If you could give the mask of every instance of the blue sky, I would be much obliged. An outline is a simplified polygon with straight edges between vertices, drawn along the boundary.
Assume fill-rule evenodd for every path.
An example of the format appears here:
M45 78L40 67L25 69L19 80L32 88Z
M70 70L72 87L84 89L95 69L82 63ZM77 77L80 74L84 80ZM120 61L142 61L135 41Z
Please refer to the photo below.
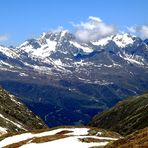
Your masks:
M115 26L121 30L126 28L128 26L130 27L134 25L140 26L141 25L148 25L148 0L0 0L0 44L9 45L18 45L28 38L36 37L42 33L42 32L57 28L58 26L62 26L66 29L73 30L74 28L70 22L77 24L81 22L86 22L89 16L93 16L101 18L106 24L110 24Z

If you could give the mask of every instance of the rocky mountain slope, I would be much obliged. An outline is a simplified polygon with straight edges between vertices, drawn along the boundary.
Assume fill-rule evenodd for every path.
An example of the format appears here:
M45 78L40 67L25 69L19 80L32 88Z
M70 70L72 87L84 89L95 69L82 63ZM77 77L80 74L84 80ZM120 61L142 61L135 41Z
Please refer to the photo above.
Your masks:
M89 148L95 146L103 147L104 146L108 143L112 141L114 141L122 137L119 134L101 129L86 127L58 127L56 128L43 131L36 130L36 131L29 132L16 135L12 135L7 137L5 136L1 137L2 140L0 142L0 147L9 147L14 148L18 147L25 148L31 148L36 147L36 148L40 147L49 148L56 148L60 147L67 148L71 147L72 148L78 147L79 148Z
M147 148L148 146L148 127L143 129L142 129L135 132L129 135L122 139L120 139L114 142L112 142L105 146L105 148L130 148L128 147L133 148Z
M147 90L148 90L148 48L147 41L126 33L117 34L97 41L93 41L85 43L77 40L73 34L65 30L55 32L51 32L43 33L39 38L27 40L17 48L0 46L0 84L5 88L17 96L33 111L38 115L50 126L62 125L85 124L97 113L102 111L112 106L121 100L128 96L140 94Z
M47 128L47 127L41 119L33 114L24 104L19 101L18 100L17 98L6 91L0 87L0 135L5 134L11 132L26 131L36 129Z
M131 133L135 131L143 128L148 127L148 93L142 94L144 95L130 97L120 102L113 107L108 110L101 113L95 116L92 120L90 124L92 126L112 130L117 132L121 134L122 135L126 135Z

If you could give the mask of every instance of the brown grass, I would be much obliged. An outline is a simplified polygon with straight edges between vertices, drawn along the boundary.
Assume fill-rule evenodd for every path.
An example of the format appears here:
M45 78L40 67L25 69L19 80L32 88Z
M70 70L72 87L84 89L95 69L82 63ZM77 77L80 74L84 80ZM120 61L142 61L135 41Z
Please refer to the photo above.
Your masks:
M134 133L122 139L118 140L114 142L109 143L105 148L148 148L148 127L146 128L145 128Z
M29 139L16 143L14 143L10 145L3 147L6 148L18 148L23 145L28 143L31 139Z
M95 142L103 142L112 141L110 140L103 139L89 138L80 138L78 139L82 142L88 143Z
M33 143L42 143L56 140L64 138L69 137L68 135L55 134L55 135L41 137L37 137L28 139L23 141L17 142L19 143L14 143L10 145L3 147L6 148L19 148L21 146L30 142Z
M32 143L42 143L56 140L68 137L70 136L65 135L61 135L57 134L55 135L49 136L34 138L32 141Z

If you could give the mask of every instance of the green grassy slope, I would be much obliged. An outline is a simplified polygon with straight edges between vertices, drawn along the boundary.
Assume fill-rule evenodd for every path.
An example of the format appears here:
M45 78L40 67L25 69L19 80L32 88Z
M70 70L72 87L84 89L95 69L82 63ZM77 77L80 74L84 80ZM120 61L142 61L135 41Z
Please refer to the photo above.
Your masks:
M131 133L135 131L136 130L144 128L148 126L148 93L146 93L140 96L136 96L130 97L125 100L118 103L113 107L108 110L101 113L95 116L92 120L89 125L101 128L112 130L117 132L121 134L122 135L126 135Z

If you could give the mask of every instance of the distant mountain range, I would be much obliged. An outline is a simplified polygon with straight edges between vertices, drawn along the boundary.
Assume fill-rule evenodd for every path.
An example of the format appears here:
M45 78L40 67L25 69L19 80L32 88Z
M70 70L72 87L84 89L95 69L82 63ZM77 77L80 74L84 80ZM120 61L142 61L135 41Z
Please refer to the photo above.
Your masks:
M118 34L101 39L97 41L93 41L85 43L77 40L73 34L65 30L57 32L50 32L44 33L37 39L30 39L26 41L18 47L10 47L0 46L0 84L5 88L18 97L34 112L38 115L50 126L62 125L85 124L89 122L92 116L112 106L126 97L143 93L146 90L148 90L148 42L132 35L125 33Z
M19 101L18 100L17 98L6 91L0 87L0 136L4 134L9 133L21 131L26 131L36 129L48 128L47 127L43 121L38 117L31 112L24 104Z

